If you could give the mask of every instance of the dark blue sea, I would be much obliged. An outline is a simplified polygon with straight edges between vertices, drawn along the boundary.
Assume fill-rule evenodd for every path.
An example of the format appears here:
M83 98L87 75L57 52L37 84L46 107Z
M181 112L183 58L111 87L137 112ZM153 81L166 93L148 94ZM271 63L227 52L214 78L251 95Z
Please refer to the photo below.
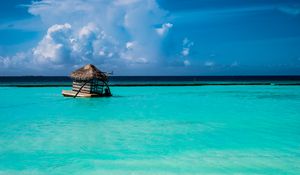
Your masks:
M110 85L190 85L228 85L248 85L246 84L255 85L300 85L300 76L111 76L109 81ZM63 76L0 76L0 86L4 86L9 85L9 86L20 85L43 85L45 86L50 85L63 86L67 86L71 85L72 81L71 77Z

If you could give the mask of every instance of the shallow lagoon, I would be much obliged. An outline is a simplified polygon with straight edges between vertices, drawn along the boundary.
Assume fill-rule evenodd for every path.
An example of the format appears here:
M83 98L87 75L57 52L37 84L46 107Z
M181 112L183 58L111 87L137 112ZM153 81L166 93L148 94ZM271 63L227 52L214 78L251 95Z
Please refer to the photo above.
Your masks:
M0 109L0 174L170 174L300 174L300 86L201 86L197 87L112 87L113 98L78 99L62 97L60 93L63 88L28 88L0 87L0 94L1 98Z

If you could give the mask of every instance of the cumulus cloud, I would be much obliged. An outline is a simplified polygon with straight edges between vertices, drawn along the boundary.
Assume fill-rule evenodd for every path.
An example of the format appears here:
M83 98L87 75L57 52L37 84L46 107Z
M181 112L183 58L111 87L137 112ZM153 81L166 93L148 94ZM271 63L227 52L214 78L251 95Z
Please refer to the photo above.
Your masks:
M161 28L156 29L157 34L161 36L164 36L173 26L173 24L169 23L164 23L161 27Z
M40 1L34 1L29 7L28 12L40 18L44 25L49 26L45 35L37 45L29 51L22 52L12 57L0 57L0 67L10 67L18 62L21 64L29 64L33 67L41 67L54 68L75 66L88 63L101 64L112 67L119 66L123 67L127 65L157 63L160 57L160 44L163 39L161 36L166 35L173 25L167 22L166 16L167 12L159 7L155 0L71 0L58 1L54 0L44 0ZM160 28L154 28L159 25L163 26Z
M134 46L134 42L127 42L126 45L127 50L128 49L132 49Z
M44 37L35 48L32 49L34 62L42 64L53 63L60 63L64 61L63 59L71 57L68 55L71 51L70 52L71 46L70 48L71 42L70 38L71 32L71 25L67 23L66 24L60 25L54 25L49 28L46 35Z

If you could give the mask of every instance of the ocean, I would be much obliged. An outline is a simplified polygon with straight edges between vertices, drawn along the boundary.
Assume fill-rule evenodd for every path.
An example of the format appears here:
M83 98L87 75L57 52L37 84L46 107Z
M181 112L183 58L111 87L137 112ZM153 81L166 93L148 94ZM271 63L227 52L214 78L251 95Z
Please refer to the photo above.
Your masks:
M300 85L300 76L110 76L110 85L114 86L141 85L176 85L229 85L254 85ZM20 87L24 86L28 87L43 86L62 86L71 86L72 82L71 78L67 76L0 76L0 86L15 86Z
M207 175L239 174L254 175L300 175L300 76L290 77L112 77L111 81L113 98L68 98L61 95L61 90L70 88L71 80L66 77L0 77L0 175L4 174L65 175L73 174L84 175L104 174L111 175L182 175L196 174ZM163 84L175 86L159 86ZM152 85L150 86L134 86L136 85Z

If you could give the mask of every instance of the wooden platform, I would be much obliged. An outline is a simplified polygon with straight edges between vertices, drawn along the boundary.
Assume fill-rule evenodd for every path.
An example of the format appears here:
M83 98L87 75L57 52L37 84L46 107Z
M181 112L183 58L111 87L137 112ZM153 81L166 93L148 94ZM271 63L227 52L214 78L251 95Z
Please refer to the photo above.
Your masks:
M86 98L93 97L103 97L103 95L99 94L92 94L80 92L81 93L78 93L77 97L88 97ZM76 91L68 90L63 90L62 93L63 96L68 97L74 97L77 93Z

